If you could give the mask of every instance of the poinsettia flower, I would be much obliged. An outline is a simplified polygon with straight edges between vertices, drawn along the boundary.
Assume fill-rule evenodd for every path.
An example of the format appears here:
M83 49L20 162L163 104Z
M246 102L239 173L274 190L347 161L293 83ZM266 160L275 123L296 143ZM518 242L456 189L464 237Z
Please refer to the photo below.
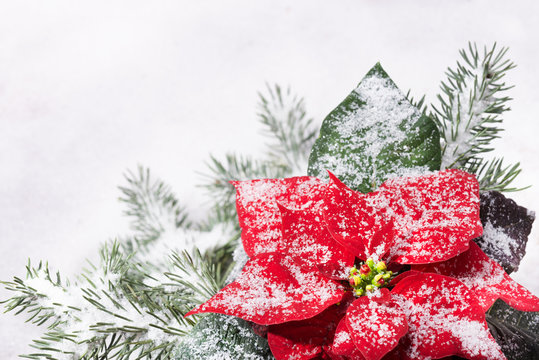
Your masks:
M400 298L377 289L386 285L391 275L382 259L397 264L421 264L450 259L468 249L470 240L480 234L478 185L474 177L459 170L448 170L432 174L386 181L374 194L362 194L352 191L333 176L327 186L316 178L305 177L275 180L257 180L233 183L237 190L237 206L244 248L251 257L238 277L209 300L187 314L214 312L240 317L258 324L268 325L268 341L277 359L350 358L379 359L397 347L401 338L414 336L413 315L402 305L408 297ZM344 322L357 354L338 355L342 348L333 340ZM343 300L351 293L362 295L351 303ZM356 257L366 262L359 270L353 267ZM467 349L467 345L456 339L454 347ZM432 309L430 303L425 299L426 309ZM480 353L476 359L488 359ZM305 332L312 332L312 338L306 337Z

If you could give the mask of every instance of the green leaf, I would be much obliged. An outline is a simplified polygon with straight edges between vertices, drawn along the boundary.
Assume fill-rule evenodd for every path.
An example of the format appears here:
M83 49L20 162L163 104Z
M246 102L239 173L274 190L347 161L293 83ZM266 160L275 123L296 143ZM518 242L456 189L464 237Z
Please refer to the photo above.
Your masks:
M539 312L527 312L517 311L499 299L489 310L486 315L486 319L493 336L501 347L508 360L537 360L539 352Z
M402 176L429 170L439 170L441 161L440 134L434 121L419 111L397 87L378 62L366 75L355 90L351 92L345 100L326 117L321 127L320 134L313 147L309 160L308 174L327 180L327 170L332 172L351 188L365 193L374 190L389 177Z

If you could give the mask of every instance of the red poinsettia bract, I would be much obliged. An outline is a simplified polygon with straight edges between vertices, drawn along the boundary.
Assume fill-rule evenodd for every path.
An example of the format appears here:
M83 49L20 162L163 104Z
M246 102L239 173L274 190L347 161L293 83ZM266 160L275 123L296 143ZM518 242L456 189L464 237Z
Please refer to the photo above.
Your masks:
M481 281L490 281L488 274L469 282L464 277L465 271L451 266L452 259L469 256L468 263L476 264L472 252L478 250L469 241L482 233L479 217L479 189L475 177L460 170L447 170L428 175L388 180L377 191L367 194L355 193L331 174L329 185L311 177L233 182L237 190L237 209L242 232L243 245L250 258L237 278L208 301L186 315L209 312L236 316L268 327L268 342L276 359L316 359L426 359L457 355L472 359L506 359L489 332L485 320L484 310L498 297L527 309L539 305L539 299L528 293L523 297L519 287L502 275L505 283L494 292L481 285ZM350 271L357 259L364 261L369 258L398 266L413 265L415 270L403 274L392 290L376 288L365 296L353 297L350 283ZM486 260L468 270L477 272L492 264Z

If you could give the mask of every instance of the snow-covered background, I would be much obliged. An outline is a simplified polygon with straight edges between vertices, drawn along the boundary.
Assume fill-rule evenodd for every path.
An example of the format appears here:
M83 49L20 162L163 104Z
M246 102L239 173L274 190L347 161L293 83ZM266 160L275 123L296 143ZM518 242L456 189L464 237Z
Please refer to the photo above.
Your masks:
M197 186L209 153L219 155L229 150L257 154L263 140L256 117L257 93L267 81L288 85L305 98L310 114L319 121L350 92L375 61L380 61L401 89L412 88L415 95L425 94L433 101L445 68L457 61L457 50L472 40L489 45L494 41L511 48L510 57L519 65L506 80L516 86L511 92L513 110L505 116L505 137L497 143L497 153L510 161L520 161L524 170L516 185L536 184L531 189L510 195L521 205L539 210L539 124L537 112L539 101L539 3L533 0L514 2L486 0L450 1L297 1L134 1L35 1L0 1L0 279L9 280L14 275L24 275L26 260L46 260L66 276L78 272L86 258L95 259L99 243L125 231L126 225L116 186L123 183L122 172L142 164L150 167L156 175L167 181L195 217L204 215L204 194ZM27 345L40 332L11 315L0 315L0 358L8 359L30 351ZM534 230L518 280L539 295L539 230ZM0 299L9 295L1 289Z

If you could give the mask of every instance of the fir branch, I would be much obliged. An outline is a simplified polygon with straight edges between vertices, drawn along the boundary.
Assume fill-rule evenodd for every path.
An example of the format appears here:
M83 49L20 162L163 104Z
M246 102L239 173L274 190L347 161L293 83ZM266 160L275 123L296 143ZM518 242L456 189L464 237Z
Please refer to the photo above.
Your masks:
M448 79L441 84L442 94L438 95L440 104L433 114L440 127L444 143L443 147L442 168L464 167L471 162L477 161L479 154L491 151L490 142L497 137L502 129L498 126L502 121L501 114L511 109L506 105L510 99L504 92L512 87L507 85L503 79L507 72L515 67L514 63L506 58L507 48L496 49L496 44L488 51L486 47L481 54L478 50L477 46L470 43L467 50L459 51L464 62L457 62L456 70L449 68L446 73Z
M267 145L267 152L273 164L277 165L286 166L289 173L306 173L306 166L309 154L317 135L317 130L313 126L313 119L307 117L304 100L291 92L290 88L283 90L280 86L276 84L272 87L266 83L267 95L259 93L259 120L265 126L264 133L272 140Z
M101 253L101 261L99 267L91 264L91 269L85 271L74 285L63 284L59 275L53 278L47 266L42 263L36 268L28 266L28 277L26 281L16 277L13 282L3 282L7 289L18 293L4 302L7 311L26 312L29 316L29 320L38 325L48 325L48 330L41 339L35 341L31 346L39 351L25 356L32 359L93 359L97 358L118 359L127 359L132 354L152 358L159 358L159 353L170 354L165 349L170 347L193 325L192 321L187 320L182 317L192 305L178 296L186 288L177 284L172 284L166 288L161 285L152 287L125 275L129 272L141 271L136 263L132 263L129 256L123 255L117 242L110 246L105 246ZM147 279L147 275L141 272L138 278Z
M224 285L224 277L221 276L220 263L215 263L207 261L197 249L192 253L185 251L178 253L174 252L171 256L175 272L164 273L169 279L185 286L189 291L180 295L182 299L189 301L193 306L202 304L218 292Z
M163 232L171 228L188 227L187 215L168 185L159 179L155 180L151 178L149 169L139 166L138 171L134 172L128 171L125 176L128 186L123 187L119 187L122 193L120 200L128 205L125 214L132 218L132 227L137 233L137 241L141 244L146 244L154 240Z
M469 162L465 168L467 172L475 173L478 179L482 191L486 191L493 190L503 192L509 192L520 191L530 187L528 186L522 188L508 187L521 172L520 163L518 163L511 165L503 165L503 158L495 158L487 161L480 159Z

